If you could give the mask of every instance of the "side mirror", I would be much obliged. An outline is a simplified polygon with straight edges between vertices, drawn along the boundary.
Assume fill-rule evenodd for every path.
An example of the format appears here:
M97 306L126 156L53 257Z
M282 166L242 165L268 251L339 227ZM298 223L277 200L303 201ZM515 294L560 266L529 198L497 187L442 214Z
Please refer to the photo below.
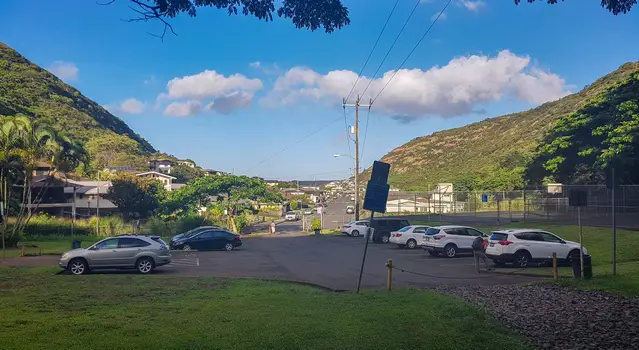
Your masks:
M90 250L97 250L100 248L95 247L97 246L93 246L88 249Z

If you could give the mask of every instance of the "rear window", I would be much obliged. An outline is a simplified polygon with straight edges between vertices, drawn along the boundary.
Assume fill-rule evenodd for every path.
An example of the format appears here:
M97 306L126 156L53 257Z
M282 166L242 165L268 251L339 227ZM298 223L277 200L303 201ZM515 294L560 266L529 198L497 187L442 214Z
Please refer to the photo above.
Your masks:
M288 214L286 215L292 215L297 214L295 212L291 211L286 213Z
M406 227L404 227L399 230L399 232L405 232L407 231L412 227L408 226Z
M498 241L507 240L508 236L508 234L504 233L493 232L490 236L489 240L494 240Z
M428 235L430 236L438 234L440 230L436 228L429 228L425 231L424 235Z
M156 242L161 244L162 245L167 246L167 245L161 238L157 236L154 236L150 238L152 239L152 240Z

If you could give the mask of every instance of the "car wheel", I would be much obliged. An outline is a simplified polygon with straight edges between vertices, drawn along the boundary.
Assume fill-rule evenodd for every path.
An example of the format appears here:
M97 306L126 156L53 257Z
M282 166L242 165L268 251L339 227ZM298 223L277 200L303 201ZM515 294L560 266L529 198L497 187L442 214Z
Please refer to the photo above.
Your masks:
M566 261L569 266L571 266L574 260L579 260L580 252L580 250L576 250L576 249L569 253L567 258Z
M444 251L445 249L445 254L448 258L452 258L456 257L457 253L457 247L453 244L449 244L445 246Z
M494 264L498 266L505 266L505 262L501 260L493 260Z
M417 244L415 240L411 239L409 239L406 244L406 246L408 249L412 249L416 248Z
M136 269L139 273L143 274L147 274L153 271L155 267L154 260L151 258L147 257L143 257L139 259L138 259L136 263Z
M234 245L231 243L226 243L224 247L225 250L228 251L232 251L234 249Z
M354 230L351 232L351 236L353 237L357 237L359 236L359 232L358 230Z
M381 242L385 244L389 243L389 238L391 238L387 235L383 235L381 238Z
M434 257L438 256L438 253L435 251L428 251L429 255Z
M87 273L89 269L88 270L88 265L84 259L76 258L77 259L72 259L69 263L67 267L68 271L75 275L81 275Z
M522 268L523 268L527 267L529 262L531 258L529 253L526 251L520 251L515 254L515 266Z
M192 250L190 245L186 244L182 247L183 252L184 251L190 251Z

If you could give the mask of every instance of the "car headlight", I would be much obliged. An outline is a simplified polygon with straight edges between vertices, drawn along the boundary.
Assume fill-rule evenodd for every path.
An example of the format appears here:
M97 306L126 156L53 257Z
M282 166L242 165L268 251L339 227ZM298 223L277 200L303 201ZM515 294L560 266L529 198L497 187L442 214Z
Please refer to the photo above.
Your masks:
M61 259L67 259L71 256L70 255L69 253L64 253L63 255L62 253Z

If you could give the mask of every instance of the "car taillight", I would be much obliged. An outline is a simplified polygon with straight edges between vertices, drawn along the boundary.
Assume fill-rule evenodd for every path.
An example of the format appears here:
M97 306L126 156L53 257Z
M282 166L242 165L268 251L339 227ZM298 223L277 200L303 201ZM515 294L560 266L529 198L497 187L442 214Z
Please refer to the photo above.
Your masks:
M396 236L394 237L400 237L403 235L399 233L394 235Z
M435 240L438 240L444 237L443 235L437 235L433 236L434 241Z
M345 229L352 227L348 225L344 225L346 226L343 226L343 228L347 228Z
M513 243L512 241L506 240L502 240L497 243L504 246L506 246Z

